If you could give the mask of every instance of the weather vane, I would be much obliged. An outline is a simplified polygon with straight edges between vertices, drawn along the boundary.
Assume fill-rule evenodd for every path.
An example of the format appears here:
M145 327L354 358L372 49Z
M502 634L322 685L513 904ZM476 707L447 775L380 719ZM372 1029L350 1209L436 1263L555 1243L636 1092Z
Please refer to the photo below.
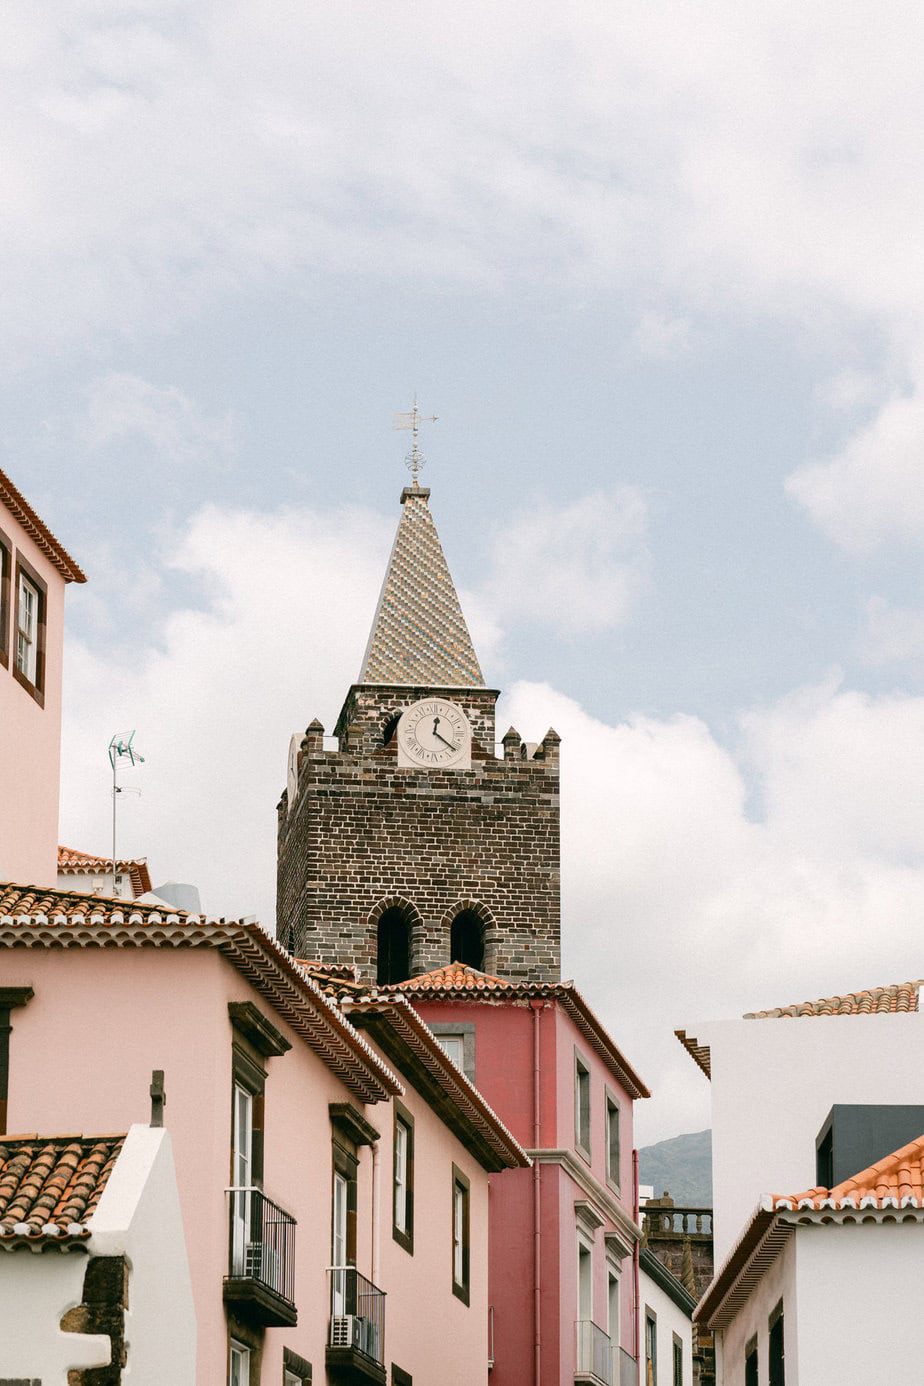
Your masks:
M412 432L412 448L406 459L406 464L412 475L414 487L419 487L419 474L425 464L425 459L419 448L419 429L421 423L438 421L438 416L422 416L419 411L415 392L412 410L394 414L394 429Z

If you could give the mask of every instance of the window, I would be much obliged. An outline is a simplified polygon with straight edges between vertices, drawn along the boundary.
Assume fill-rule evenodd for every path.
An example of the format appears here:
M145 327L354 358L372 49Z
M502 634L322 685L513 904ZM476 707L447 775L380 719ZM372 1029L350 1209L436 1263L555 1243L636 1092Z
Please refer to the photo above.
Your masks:
M606 1140L607 1162L607 1181L618 1190L621 1184L620 1173L620 1108L615 1098L607 1091L606 1100Z
M391 1373L392 1386L414 1386L411 1375L394 1364L392 1364Z
M230 1347L229 1386L249 1386L251 1355L250 1348L232 1338Z
M431 1030L444 1050L471 1082L475 1084L475 1048L476 1038L475 1025L470 1022L435 1022L427 1022Z
M408 1252L413 1253L413 1197L414 1175L414 1140L413 1117L396 1102L395 1106L393 1176L393 1236Z
M645 1381L644 1386L657 1386L657 1318L653 1311L646 1307L645 1320Z
M672 1386L684 1386L683 1371L683 1347L682 1340L674 1333L672 1340Z
M759 1379L758 1374L758 1351L756 1334L747 1343L745 1350L745 1374L744 1378L745 1386L758 1386Z
M608 1335L613 1346L618 1347L620 1339L620 1294L619 1277L616 1271L610 1266L607 1273L607 1308L608 1314L607 1321Z
M578 1312L578 1319L583 1322L593 1320L593 1299L592 1248L580 1237L577 1244Z
M14 621L15 641L13 673L17 680L43 705L45 644L46 586L27 562L20 555L17 559Z
M474 911L464 910L454 918L451 925L450 950L450 961L462 963L479 971L484 970L484 931L482 922Z
M452 1288L454 1294L468 1305L470 1294L470 1181L453 1165L452 1202Z
M769 1319L769 1386L785 1386L783 1302L780 1300Z
M246 1275L248 1247L252 1240L251 1231L253 1200L250 1192L257 1184L254 1169L254 1094L237 1079L233 1085L232 1118L231 1180L232 1190L232 1275Z
M0 666L9 667L9 634L10 600L12 569L12 545L7 536L0 530Z
M589 1159L591 1146L590 1081L590 1073L588 1065L575 1053L575 1141L579 1150Z
M285 1347L283 1365L284 1369L283 1386L311 1386L312 1378L312 1371L311 1364L290 1349Z
M388 985L406 981L410 975L410 926L407 912L399 906L386 909L377 922L377 985Z

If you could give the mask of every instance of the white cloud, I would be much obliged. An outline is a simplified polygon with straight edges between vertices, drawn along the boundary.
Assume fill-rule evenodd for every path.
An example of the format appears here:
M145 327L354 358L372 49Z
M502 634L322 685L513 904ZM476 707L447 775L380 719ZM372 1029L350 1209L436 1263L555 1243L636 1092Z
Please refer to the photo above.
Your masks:
M621 486L604 493L585 495L557 509L539 498L525 504L522 512L501 529L494 543L492 574L485 586L485 597L503 623L528 622L551 627L562 635L600 631L624 624L645 581L650 561L646 546L647 508L643 494L634 486Z
M533 740L552 724L562 736L564 963L660 1097L640 1113L643 1140L706 1124L706 1086L671 1036L675 1025L921 974L920 922L924 906L924 698L863 696L832 680L741 716L739 746L729 750L697 717L639 717L611 726L550 685L514 684L499 714ZM275 804L284 784L288 736L319 714L329 731L359 664L393 529L393 520L356 510L322 514L304 508L265 515L208 509L192 518L169 559L205 594L201 609L176 608L156 643L108 659L72 642L68 654L62 837L80 847L107 850L110 806L105 745L113 731L135 726L146 763L138 775L144 794L121 803L121 848L149 856L155 877L193 880L211 911L273 918ZM562 651L549 648L552 679Z
M858 430L835 458L800 468L787 479L787 491L804 506L829 537L849 551L865 553L889 538L917 545L924 541L924 393L889 400L870 423Z
M231 413L219 418L207 418L186 394L175 386L159 387L133 374L112 372L94 379L87 388L84 416L76 422L80 439L89 449L98 449L114 442L140 438L150 444L159 462L170 464L215 463L233 452L235 444L235 425Z
M634 345L637 355L644 360L667 360L687 354L691 350L693 343L692 324L688 318L672 316L646 311L640 318L634 334Z
M866 662L872 665L905 664L924 668L924 609L894 607L879 597L872 597L865 603L865 625L861 639L861 653Z
M48 341L169 326L204 303L273 276L301 275L309 288L318 269L492 285L522 279L621 287L647 301L665 289L695 311L785 312L818 329L819 309L872 318L888 331L920 326L924 285L918 243L922 100L917 63L924 17L901 0L857 0L850 26L831 0L812 0L799 7L773 0L758 12L724 0L705 8L657 0L630 15L599 0L576 9L514 0L474 0L462 10L441 0L422 7L398 0L321 9L285 0L270 9L233 0L201 0L191 21L186 7L143 0L41 7L14 0L4 10L2 115L9 154L0 245L8 333Z

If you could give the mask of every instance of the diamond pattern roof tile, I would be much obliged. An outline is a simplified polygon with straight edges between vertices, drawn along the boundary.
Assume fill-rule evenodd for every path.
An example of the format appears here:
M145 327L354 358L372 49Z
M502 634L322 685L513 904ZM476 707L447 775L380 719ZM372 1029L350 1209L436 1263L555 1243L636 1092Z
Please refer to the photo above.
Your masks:
M484 680L428 504L429 489L409 486L402 494L403 510L360 673L359 684L437 687L484 687Z
M124 1135L88 1137L70 1135L57 1137L19 1136L0 1136L0 1243L21 1243L84 1239L90 1236L89 1221L98 1204L124 1142Z

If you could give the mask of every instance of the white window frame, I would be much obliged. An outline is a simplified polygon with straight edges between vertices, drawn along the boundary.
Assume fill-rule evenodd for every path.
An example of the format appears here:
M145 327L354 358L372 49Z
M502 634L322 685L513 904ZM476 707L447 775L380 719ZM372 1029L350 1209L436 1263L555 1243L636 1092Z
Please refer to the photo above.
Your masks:
M437 1041L448 1056L460 1070L464 1072L464 1059L465 1037L461 1034L446 1034L437 1034Z
M574 1060L574 1102L575 1146L589 1161L591 1155L592 1108L591 1075L590 1063L575 1049ZM586 1095L586 1123L582 1098Z
M621 1315L621 1279L618 1267L611 1261L607 1262L607 1332L612 1346L618 1347L620 1343L621 1331L620 1319Z
M593 1321L594 1261L594 1246L590 1239L578 1230L576 1242L577 1306L577 1317L580 1322ZM584 1277L585 1266L587 1275L586 1284Z
M39 633L41 614L41 594L37 584L20 568L18 575L16 602L16 666L23 678L32 686L37 686ZM27 605L28 613L24 622L24 601L26 597L31 598Z
M229 1353L229 1386L249 1386L250 1379L251 1351L249 1347L235 1339L231 1339Z
M394 1185L394 1204L393 1215L395 1228L404 1235L409 1235L409 1157L411 1137L411 1126L399 1113L395 1120Z

